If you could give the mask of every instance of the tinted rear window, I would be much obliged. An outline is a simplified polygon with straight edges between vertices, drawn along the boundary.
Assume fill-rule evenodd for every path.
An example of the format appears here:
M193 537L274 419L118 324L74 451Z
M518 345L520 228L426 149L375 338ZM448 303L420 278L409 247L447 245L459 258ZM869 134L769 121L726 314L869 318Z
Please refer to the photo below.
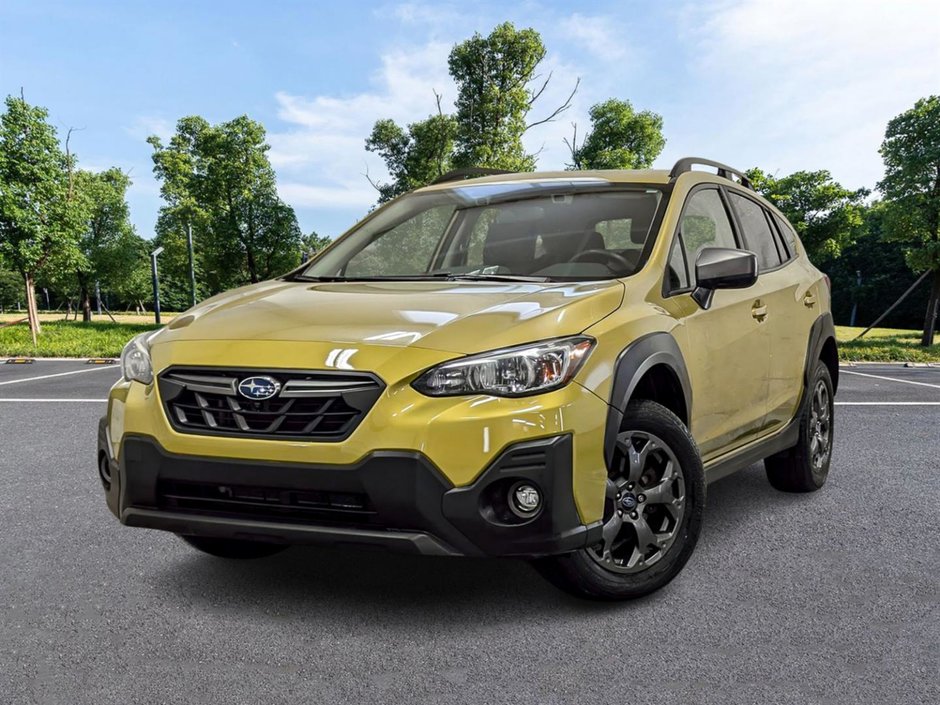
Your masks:
M775 268L780 265L783 261L775 243L773 234L763 208L755 202L732 191L730 199L737 214L743 230L748 249L756 253L758 258L759 267L761 271Z

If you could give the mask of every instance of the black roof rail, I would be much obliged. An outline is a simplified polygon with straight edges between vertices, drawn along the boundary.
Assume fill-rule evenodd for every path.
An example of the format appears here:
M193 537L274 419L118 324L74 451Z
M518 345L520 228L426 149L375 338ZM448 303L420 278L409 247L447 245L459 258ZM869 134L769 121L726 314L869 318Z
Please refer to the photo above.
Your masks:
M691 171L693 165L701 165L713 167L717 168L717 176L733 181L732 176L737 176L742 186L747 188L753 190L753 186L745 174L729 166L709 159L694 157L685 157L676 162L669 175L671 180L677 179L679 175Z
M449 171L430 183L433 185L472 178L491 175L512 174L517 172L492 168L476 167L468 167Z

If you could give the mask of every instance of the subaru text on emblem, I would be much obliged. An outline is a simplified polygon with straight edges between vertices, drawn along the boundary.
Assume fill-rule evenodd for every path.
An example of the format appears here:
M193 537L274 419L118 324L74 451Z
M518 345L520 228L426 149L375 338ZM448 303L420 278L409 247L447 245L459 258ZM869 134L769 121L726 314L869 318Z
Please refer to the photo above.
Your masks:
M256 376L242 379L237 388L239 393L246 398L254 400L265 400L273 397L279 392L281 385L277 380L266 376Z

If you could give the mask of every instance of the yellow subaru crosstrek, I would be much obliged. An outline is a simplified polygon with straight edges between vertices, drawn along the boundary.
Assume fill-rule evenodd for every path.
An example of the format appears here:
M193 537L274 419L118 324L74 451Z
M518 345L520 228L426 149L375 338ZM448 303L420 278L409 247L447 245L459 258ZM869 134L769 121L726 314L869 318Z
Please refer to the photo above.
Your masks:
M827 479L833 439L833 401L838 371L828 280L810 263L790 223L737 172L713 161L681 159L671 171L607 171L510 174L464 169L379 208L301 268L285 276L212 297L160 330L132 339L122 354L123 379L114 386L98 434L99 470L109 508L124 524L174 532L200 551L228 558L261 557L298 543L369 544L434 555L523 556L561 588L589 598L620 599L640 596L667 584L689 559L701 530L707 483L762 460L773 487L798 492L817 490Z

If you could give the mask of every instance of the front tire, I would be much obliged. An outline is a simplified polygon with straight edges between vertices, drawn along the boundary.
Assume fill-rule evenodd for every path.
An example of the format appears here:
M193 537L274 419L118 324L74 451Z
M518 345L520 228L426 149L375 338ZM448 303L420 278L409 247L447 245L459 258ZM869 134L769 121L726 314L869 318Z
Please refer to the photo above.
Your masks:
M204 553L217 557L229 559L255 559L262 558L276 554L286 549L288 545L225 538L185 535L180 535L181 539L189 545Z
M694 441L681 420L660 404L645 399L628 403L617 439L617 448L608 479L604 515L603 539L600 544L571 553L536 560L536 568L557 587L579 597L598 600L621 600L637 598L662 588L679 573L691 556L701 531L705 502L704 470Z
M801 408L799 419L799 439L795 446L765 459L764 463L768 480L775 489L788 492L810 492L818 490L825 484L830 467L833 437L834 392L830 372L825 363L817 361L808 391Z

